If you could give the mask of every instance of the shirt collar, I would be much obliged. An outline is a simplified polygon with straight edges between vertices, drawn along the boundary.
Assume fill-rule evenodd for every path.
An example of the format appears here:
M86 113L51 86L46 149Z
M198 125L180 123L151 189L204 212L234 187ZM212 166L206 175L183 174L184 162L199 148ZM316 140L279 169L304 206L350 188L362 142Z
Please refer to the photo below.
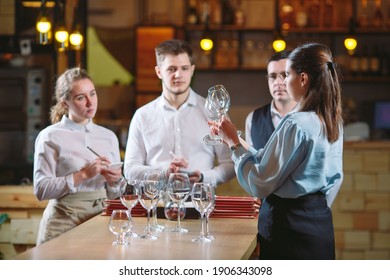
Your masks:
M276 117L276 116L280 118L281 119L282 117L278 111L277 111L275 106L274 104L274 100L272 100L271 103L271 115L272 117ZM298 111L300 107L300 103L296 103L298 104L287 114L293 113Z
M196 94L190 87L190 92L188 97L186 101L179 107L182 108L183 108L187 106L196 106L197 102ZM166 108L171 108L172 110L172 107L166 99L162 93L159 98L158 103L161 108L165 107Z
M70 128L73 130L78 131L89 132L93 130L94 126L92 119L90 119L88 123L85 125L80 124L76 123L71 120L65 115L63 115L61 122L61 123Z

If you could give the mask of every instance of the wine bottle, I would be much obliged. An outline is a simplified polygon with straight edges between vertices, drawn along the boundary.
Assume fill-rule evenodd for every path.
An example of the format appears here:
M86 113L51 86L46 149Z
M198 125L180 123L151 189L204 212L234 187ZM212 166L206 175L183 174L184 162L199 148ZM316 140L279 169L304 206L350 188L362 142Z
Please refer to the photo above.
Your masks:
M333 1L331 0L326 0L324 8L324 27L332 27L333 25Z
M373 17L372 26L376 28L380 28L383 27L384 18L381 9L381 0L375 0L375 11Z
M301 28L306 26L308 21L308 17L305 6L304 1L305 0L300 0L300 3L297 9L296 13L295 22L297 27L301 27Z
M319 0L312 0L312 1L309 8L309 26L312 27L319 27L319 19L320 5Z
M196 7L196 0L190 0L189 5L189 7L187 17L187 24L194 25L195 25L199 23L199 20Z

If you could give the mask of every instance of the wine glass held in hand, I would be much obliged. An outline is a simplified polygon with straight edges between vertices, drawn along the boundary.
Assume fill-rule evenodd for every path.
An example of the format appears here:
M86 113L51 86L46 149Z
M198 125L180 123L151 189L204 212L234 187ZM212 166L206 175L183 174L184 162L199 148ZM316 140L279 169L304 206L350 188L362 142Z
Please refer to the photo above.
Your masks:
M126 235L131 232L132 227L133 225L131 215L129 210L113 210L113 211L110 218L109 224L109 228L112 233L116 235L116 240L111 244L116 245L128 245L129 241L126 239Z
M206 112L209 118L214 121L218 121L224 116L228 117L227 113L230 108L231 100L229 93L223 85L216 85L211 87L208 91L208 95L206 99ZM204 137L204 142L209 145L218 145L224 142L221 136L211 134ZM241 131L237 131L239 137L242 134Z
M205 215L213 203L213 195L211 187L206 183L195 183L192 190L191 197L192 202L196 210L200 213L201 217L201 228L200 235L196 238L192 239L193 242L208 242L212 240L206 237L205 226Z
M218 121L220 117L220 114L216 107L212 104L209 98L207 98L205 104L205 111L208 118L212 121ZM219 136L211 133L207 135L203 138L203 140L204 142L209 145L218 145L223 143L223 139Z
M120 188L120 200L123 205L131 212L132 210L136 205L139 201L139 197L140 193L139 186L140 181L138 180L130 180L127 182L126 180L126 184L121 185ZM136 233L132 232L130 236L135 237L139 236Z
M177 203L178 207L178 213L181 213L181 209L180 206L182 202L186 201L190 193L191 189L190 181L187 173L171 173L168 180L167 191L169 196L173 202ZM170 231L176 232L180 232L185 233L189 231L181 227L180 219L180 215L178 215L177 220L177 226Z

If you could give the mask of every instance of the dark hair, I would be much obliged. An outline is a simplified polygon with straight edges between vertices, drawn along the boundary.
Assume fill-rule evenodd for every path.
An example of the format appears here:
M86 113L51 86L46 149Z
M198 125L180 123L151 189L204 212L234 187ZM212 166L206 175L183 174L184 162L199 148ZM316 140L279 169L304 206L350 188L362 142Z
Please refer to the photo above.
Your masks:
M290 60L292 69L299 74L304 73L308 75L309 86L307 91L300 103L300 111L315 111L323 122L325 127L325 131L327 135L328 141L332 143L338 139L340 134L340 129L343 123L342 116L341 93L341 89L337 71L336 65L333 61L332 55L330 50L326 45L318 43L308 43L294 49L290 54L288 58Z
M292 52L289 50L284 50L282 51L274 53L268 60L267 62L267 66L270 62L277 61L284 59L287 59L289 54Z
M58 122L61 120L62 116L68 114L68 109L64 105L64 100L70 100L71 92L73 88L73 83L80 80L84 79L88 79L92 81L91 77L88 75L86 70L78 67L68 69L62 74L58 78L56 82L55 89L55 94L56 104L51 108L50 115L50 119L53 124Z
M178 55L183 53L187 53L191 64L192 65L194 64L193 53L193 51L190 44L187 42L183 40L175 39L172 39L161 42L155 49L156 59L157 65L161 65L159 64L165 59L166 55Z

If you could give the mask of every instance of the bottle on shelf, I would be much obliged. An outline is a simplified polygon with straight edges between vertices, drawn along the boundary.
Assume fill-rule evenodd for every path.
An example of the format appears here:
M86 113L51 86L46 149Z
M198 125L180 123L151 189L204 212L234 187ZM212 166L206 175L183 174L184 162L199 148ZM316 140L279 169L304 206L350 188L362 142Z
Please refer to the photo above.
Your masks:
M190 25L195 25L199 23L199 19L196 7L196 0L190 0L189 2L189 6L187 15L186 19L186 23Z
M359 26L363 28L368 27L369 23L368 14L368 5L367 1L369 0L361 0L361 9L360 14L358 18L358 20Z
M319 23L320 5L319 0L312 0L309 7L309 26L312 27L317 28L319 27Z
M229 0L221 0L222 12L222 24L226 25L230 25L234 24L234 17L235 17L234 13L235 13L234 9L231 4Z
M373 16L372 23L372 27L377 28L382 28L383 26L384 21L384 17L381 8L381 0L375 0L375 10Z
M308 17L305 5L304 0L300 0L298 5L297 10L295 14L295 20L296 26L302 28L307 26L308 21Z
M211 24L218 25L216 26L221 25L222 21L222 17L221 4L219 0L215 1L212 1L211 3L211 7L210 16Z
M243 26L245 23L245 15L242 9L242 4L241 0L237 0L236 6L234 14L234 24L238 26Z
M360 75L364 76L368 76L369 74L370 68L368 51L367 50L367 45L364 45L363 47L363 51L360 57L359 61L359 65Z
M293 28L294 18L294 9L290 2L288 1L283 1L281 4L281 13L280 11L281 17L281 26L283 30L289 30L292 26Z
M325 3L324 8L323 19L323 23L324 27L333 27L333 1L331 0L326 0Z
M377 45L372 49L374 50L370 53L369 60L370 71L369 71L371 76L379 76L380 74L380 54L378 45Z

